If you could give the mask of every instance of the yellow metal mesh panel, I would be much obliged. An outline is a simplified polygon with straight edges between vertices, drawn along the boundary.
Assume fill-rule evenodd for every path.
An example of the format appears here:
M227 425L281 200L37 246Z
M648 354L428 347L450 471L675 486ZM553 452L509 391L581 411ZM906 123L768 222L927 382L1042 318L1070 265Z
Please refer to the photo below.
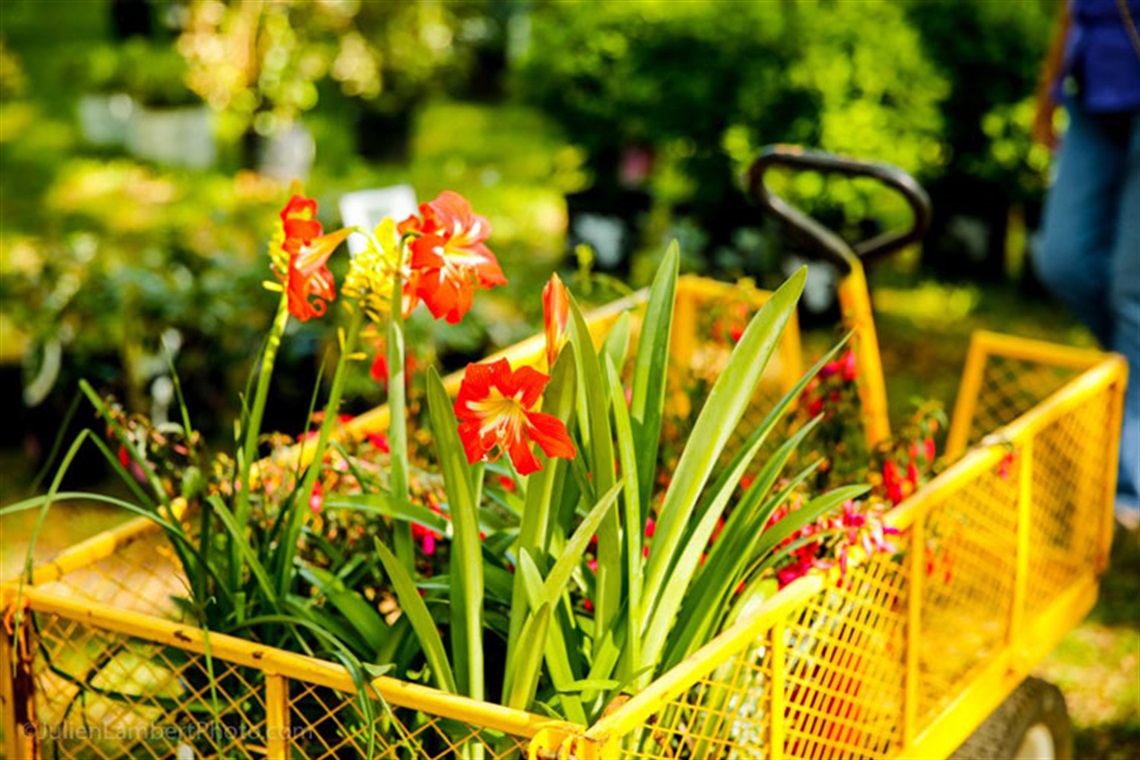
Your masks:
M987 358L967 443L975 443L990 433L1008 424L1054 392L1079 373L1075 369L991 354Z
M901 720L905 690L904 663L907 604L905 571L898 559L881 554L864 566L850 569L842 586L827 586L795 613L787 625L784 703L784 756L790 758L875 758L888 756L901 742Z
M427 758L482 757L490 760L525 756L526 739L462 722L407 709L376 705L377 715L375 722L369 725L355 695L312 684L293 682L290 689L289 734L293 757L312 759L356 758L366 756L370 732L375 758Z
M735 655L698 680L691 688L665 705L640 728L622 739L622 756L632 758L719 758L764 756L768 745L771 720L770 684L772 673L772 656L770 642L765 634L751 646Z
M211 672L204 656L91 627L74 620L47 614L35 615L37 649L34 664L37 722L45 758L170 758L180 752L198 757L256 758L265 756L265 710L262 673L214 659Z
M876 758L889 756L901 743L901 718L905 689L906 577L898 557L880 555L864 566L850 569L842 586L829 585L793 613L784 626L762 633L753 643L700 677L695 684L655 713L641 727L622 738L622 756L638 758L756 758L772 756L773 723L782 737L782 756L790 758ZM773 668L778 666L773 646L773 635L783 635L781 685L773 681ZM773 707L773 692L778 689L778 707Z
M99 602L122 609L169 618L177 611L170 597L186 595L183 572L163 533L153 532L142 535L127 545L118 547L111 555L73 571L50 583L37 584L38 588L61 596Z
M1081 404L1044 428L1034 439L1032 462L1032 487L1033 509L1030 524L1030 565L1028 575L1027 607L1030 614L1040 610L1094 564L1105 511L1104 506L1108 497L1105 471L1104 452L1110 450L1109 439L1117 434L1110 424L1109 398L1107 394L1089 395Z
M984 661L1003 646L1008 635L1016 573L1018 470L1016 461L1004 463L966 482L961 488L945 492L942 500L930 508L925 521L924 572L921 614L920 682L922 687L917 711L922 721L939 712Z

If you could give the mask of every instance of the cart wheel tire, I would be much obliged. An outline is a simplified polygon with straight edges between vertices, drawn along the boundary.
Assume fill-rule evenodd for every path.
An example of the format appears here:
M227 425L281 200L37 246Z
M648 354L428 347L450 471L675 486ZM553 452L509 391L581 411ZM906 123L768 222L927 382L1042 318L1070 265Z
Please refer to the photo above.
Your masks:
M1039 679L1030 677L1026 679L972 735L966 740L952 756L957 760L1072 760L1074 752L1071 722L1062 693L1055 685Z

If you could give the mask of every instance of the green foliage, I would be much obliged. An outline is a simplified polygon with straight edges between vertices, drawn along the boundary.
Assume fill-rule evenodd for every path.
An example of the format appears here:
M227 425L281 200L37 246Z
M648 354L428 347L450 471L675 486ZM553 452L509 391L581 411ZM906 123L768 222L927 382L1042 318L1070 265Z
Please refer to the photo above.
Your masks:
M463 19L481 13L481 2L359 2L322 3L296 0L223 4L206 0L190 3L188 24L177 44L189 63L189 85L225 116L224 131L235 136L250 128L265 136L282 130L319 104L322 82L332 82L345 95L387 115L403 114L462 75L470 65L469 49L461 34Z
M237 391L241 366L269 323L263 307L269 299L233 297L235 292L258 294L269 273L260 253L278 190L212 175L166 175L128 161L73 161L61 169L43 204L51 223L27 235L7 230L0 288L6 314L35 347L57 343L65 350L64 366L102 386L117 378L132 410L144 409L144 387L152 375L167 369L160 338L169 329L180 333L179 368L197 400L219 411L225 391Z
M946 3L917 0L899 0L908 20L920 34L925 53L949 85L949 94L944 103L946 167L980 180L999 183L1013 198L1026 198L1042 191L1049 158L1043 147L1031 147L1029 131L1033 113L1031 97L1049 41L1051 29L1062 4L1045 0L1026 0L1022 2L990 2L986 0L964 0Z
M707 2L643 2L606 4L559 3L535 9L533 39L517 79L520 94L562 122L572 140L584 146L597 185L617 184L621 152L630 147L650 148L657 155L656 188L667 201L686 204L714 237L724 233L708 224L726 216L722 209L743 206L736 178L766 142L791 142L883 160L912 170L941 163L939 102L947 90L944 82L927 61L920 41L897 5L886 3L738 3L731 6ZM831 200L840 204L852 202L850 193ZM728 223L737 224L749 214L741 212Z

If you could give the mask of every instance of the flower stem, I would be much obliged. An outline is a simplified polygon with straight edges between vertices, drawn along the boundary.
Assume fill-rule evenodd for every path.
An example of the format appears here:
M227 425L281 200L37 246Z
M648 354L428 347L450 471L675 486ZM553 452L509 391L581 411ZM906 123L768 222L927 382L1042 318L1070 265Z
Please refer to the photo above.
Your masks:
M266 412L266 402L269 397L269 382L274 374L274 364L277 360L277 351L280 347L288 320L288 294L283 291L277 306L277 313L269 333L266 350L261 357L261 369L258 374L258 390L254 393L253 404L242 435L242 471L238 481L237 506L235 513L239 524L245 524L250 508L250 473L253 466L253 459L258 456L258 440L261 436L261 420Z
M398 272L394 279L391 312L387 334L387 358L389 369L389 405L390 488L393 505L397 514L407 514L406 507L410 500L408 481L408 455L406 417L406 365L402 306L403 288L402 278ZM415 572L415 553L410 523L398 519L393 526L393 542L396 556L411 574Z
M258 451L258 441L275 361L289 317L287 292L282 291L276 314L273 321L262 358L254 400L242 432L242 447L235 514L237 525L248 525L252 485L251 480L252 465ZM232 575L237 571L237 554L235 548L231 565ZM235 586L238 579L234 576Z
M297 548L297 543L314 487L322 469L324 456L332 430L337 423L339 405L343 394L348 364L354 352L364 319L363 308L357 308L352 311L351 320L340 351L316 444L313 450L300 486L294 493L287 518L287 529L281 546L282 560L276 567L278 574L278 592L283 595L289 592L289 582L292 576L290 571ZM306 454L302 448L302 457Z

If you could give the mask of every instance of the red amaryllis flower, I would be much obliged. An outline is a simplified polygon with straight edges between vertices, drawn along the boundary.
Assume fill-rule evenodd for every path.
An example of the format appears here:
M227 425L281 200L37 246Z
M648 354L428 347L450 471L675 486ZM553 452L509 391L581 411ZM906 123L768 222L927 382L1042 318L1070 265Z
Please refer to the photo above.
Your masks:
M471 307L475 289L504 285L507 281L494 255L484 244L492 229L485 218L472 212L469 202L455 192L446 191L430 203L420 205L421 221L411 217L398 227L402 234L418 234L411 243L411 274L409 283L415 299L423 299L435 318L445 317L449 323L458 323Z
M284 235L282 247L285 252L291 255L297 254L303 246L311 244L313 240L322 236L322 226L315 218L317 210L317 201L295 193L280 213Z
M541 466L531 449L530 442L536 443L548 457L573 458L577 453L562 421L551 415L532 411L550 377L528 367L512 370L506 358L494 362L468 365L460 387L454 408L460 423L458 429L469 464L485 459L494 452L489 461L494 461L506 450L520 476L540 470Z
M569 316L569 299L567 290L555 272L544 287L543 292L544 327L548 367L553 367L563 344Z
M289 313L303 321L324 315L328 302L335 298L335 286L333 276L327 265L327 260L349 233L347 228L324 236L320 223L314 219L317 207L315 201L300 195L294 195L281 213L283 236L282 249L289 257L284 273L278 271L278 276L287 289Z

